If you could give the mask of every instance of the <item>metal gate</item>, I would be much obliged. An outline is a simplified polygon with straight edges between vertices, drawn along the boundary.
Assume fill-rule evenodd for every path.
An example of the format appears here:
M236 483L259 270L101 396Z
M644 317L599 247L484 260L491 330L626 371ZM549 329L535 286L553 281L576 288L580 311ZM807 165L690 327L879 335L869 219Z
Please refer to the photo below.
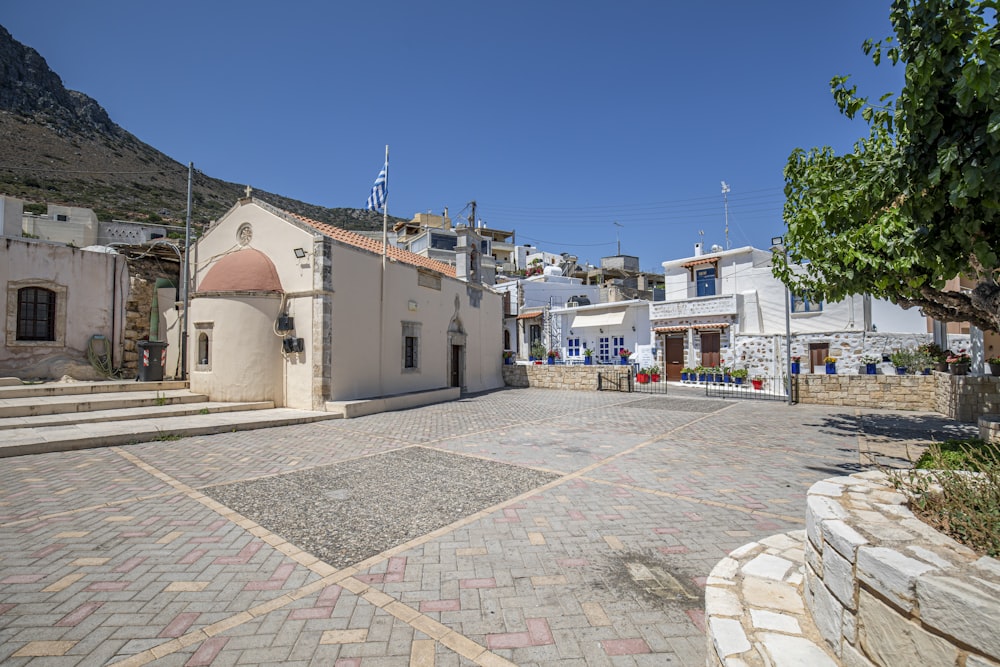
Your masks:
M634 368L632 374L635 392L647 394L666 394L668 386L666 375L645 373L642 373Z
M630 370L622 370L620 371L602 371L598 373L598 391L608 391L633 392L633 378Z

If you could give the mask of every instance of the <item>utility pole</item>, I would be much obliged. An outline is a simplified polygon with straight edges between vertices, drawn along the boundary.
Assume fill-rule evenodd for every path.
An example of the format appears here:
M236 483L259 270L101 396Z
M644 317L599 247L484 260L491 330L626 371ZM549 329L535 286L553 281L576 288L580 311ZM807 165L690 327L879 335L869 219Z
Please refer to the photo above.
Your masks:
M191 231L192 199L193 162L189 162L188 171L186 219L185 232L185 242L183 260L182 293L183 308L182 319L181 346L180 354L181 362L181 380L187 380L188 334L190 265L189 259Z
M467 218L470 227L474 229L476 226L477 202L474 200L468 203L471 208L471 215Z
M621 256L620 237L618 229L624 226L616 221L612 223L616 228L617 255L617 256Z

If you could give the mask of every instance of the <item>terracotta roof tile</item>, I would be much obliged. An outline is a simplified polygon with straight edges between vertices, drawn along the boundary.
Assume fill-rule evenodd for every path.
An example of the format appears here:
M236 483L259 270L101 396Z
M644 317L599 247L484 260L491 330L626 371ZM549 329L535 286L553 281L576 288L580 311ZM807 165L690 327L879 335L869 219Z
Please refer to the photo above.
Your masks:
M355 247L380 255L382 254L382 242L329 224L316 221L287 211L283 211L286 215L312 227L330 238ZM455 267L445 263L425 257L397 247L389 245L386 253L388 257L407 264L437 272L449 277L456 277Z

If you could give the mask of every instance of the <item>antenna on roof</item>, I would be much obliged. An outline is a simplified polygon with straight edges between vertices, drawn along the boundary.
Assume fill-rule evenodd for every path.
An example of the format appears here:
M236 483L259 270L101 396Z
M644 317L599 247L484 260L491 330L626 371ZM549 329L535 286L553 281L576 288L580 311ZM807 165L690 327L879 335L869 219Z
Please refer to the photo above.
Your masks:
M730 249L728 217L728 198L727 196L730 191L730 186L725 181L721 181L721 191L724 197L725 217L725 246L726 250Z

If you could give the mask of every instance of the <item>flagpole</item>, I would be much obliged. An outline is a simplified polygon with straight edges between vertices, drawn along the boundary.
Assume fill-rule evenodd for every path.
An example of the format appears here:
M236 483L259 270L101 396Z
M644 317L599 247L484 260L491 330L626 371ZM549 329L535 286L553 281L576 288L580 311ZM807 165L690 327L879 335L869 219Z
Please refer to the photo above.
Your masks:
M385 182L386 194L383 209L383 254L382 261L383 273L386 265L387 247L387 230L388 208L388 169L387 169L389 153L389 146L386 144L385 151L385 157L386 175Z
M380 302L379 327L379 396L385 396L383 375L384 371L383 359L384 355L384 324L385 294L387 251L388 185L388 165L389 145L385 146L385 180L384 184L385 192L385 199L383 203L383 233L382 266L380 280Z

